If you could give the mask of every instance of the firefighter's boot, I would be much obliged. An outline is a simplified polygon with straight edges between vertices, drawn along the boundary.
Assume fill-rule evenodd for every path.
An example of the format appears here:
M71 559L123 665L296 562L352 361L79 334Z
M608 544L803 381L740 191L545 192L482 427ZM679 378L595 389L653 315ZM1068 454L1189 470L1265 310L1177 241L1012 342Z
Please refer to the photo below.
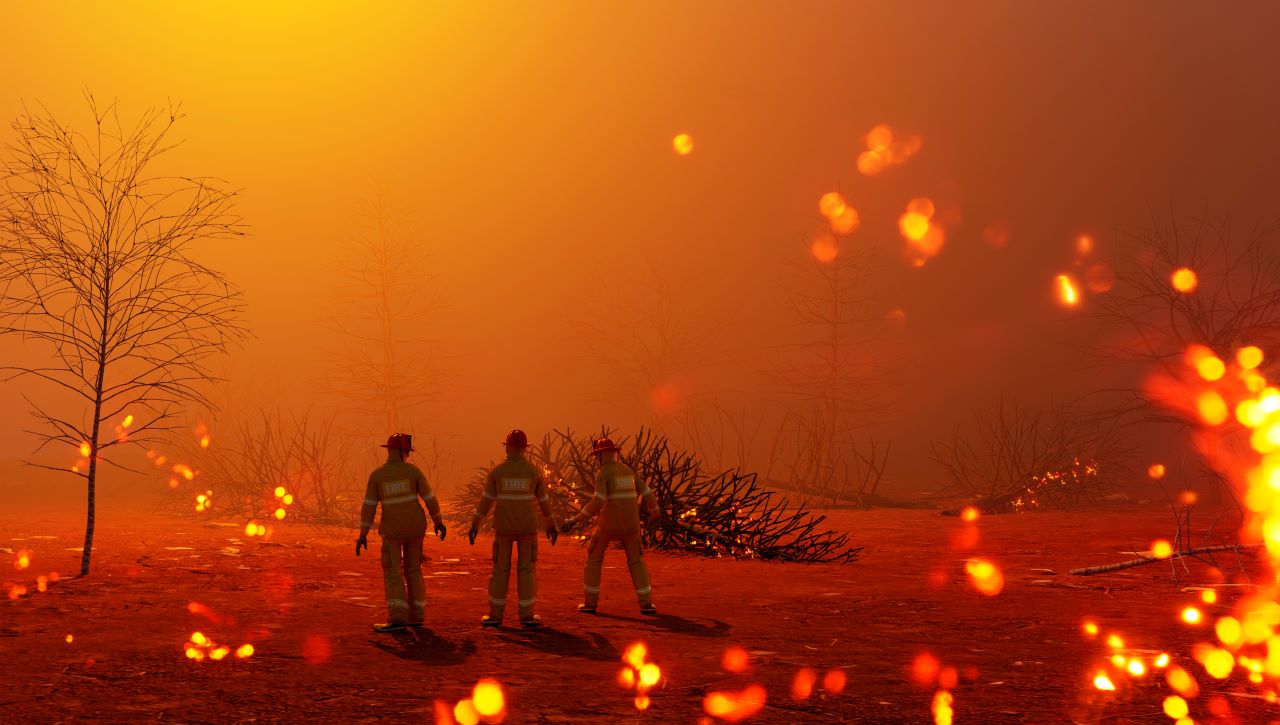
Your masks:
M504 615L511 568L511 551L514 541L509 538L499 536L494 539L493 550L493 568L488 590L489 600L489 614L482 620L482 624L493 626L500 624Z
M409 604L406 598L405 581L401 562L404 540L399 540L383 538L381 545L382 564L384 573L384 585L387 602L389 626L403 627L409 622Z
M587 559L584 572L584 600L578 610L586 613L595 613L599 599L602 568L604 557L610 542L609 538L597 530L589 540Z
M645 614L653 614L657 611L652 602L650 577L643 559L643 546L639 533L622 539L623 547L627 557L629 571L637 595L640 611Z

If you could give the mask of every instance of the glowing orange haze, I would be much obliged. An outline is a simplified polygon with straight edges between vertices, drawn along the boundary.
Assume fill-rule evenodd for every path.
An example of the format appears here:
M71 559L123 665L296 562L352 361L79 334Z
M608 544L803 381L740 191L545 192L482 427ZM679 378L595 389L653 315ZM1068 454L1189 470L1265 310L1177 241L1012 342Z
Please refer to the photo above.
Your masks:
M439 340L447 400L412 411L417 435L443 432L456 477L499 454L498 439L513 426L531 431L667 421L713 399L756 412L778 410L785 399L766 373L801 334L786 296L796 285L787 268L876 246L881 262L867 289L883 297L874 314L902 311L888 344L900 369L912 372L875 435L894 439L893 481L902 486L926 484L928 440L948 436L973 408L1003 397L1071 396L1096 387L1061 344L1087 339L1093 328L1053 324L1073 314L1046 292L1085 229L1135 228L1170 204L1226 212L1248 221L1280 185L1280 166L1256 162L1279 154L1280 97L1230 80L1275 54L1266 32L1278 19L1218 12L1194 3L1171 3L1154 23L1139 6L1019 4L998 9L937 3L925 14L855 3L802 7L782 3L604 4L585 2L494 7L479 4L145 3L129 4L7 4L0 61L8 71L0 101L0 119L14 119L24 103L44 103L64 121L85 126L81 89L119 100L125 119L172 97L188 112L165 170L220 177L241 190L246 239L202 247L198 256L245 287L254 339L219 369L234 381L227 416L256 403L337 411L338 401L314 389L328 332L325 326L347 241L369 228L359 214L377 184L432 261L420 282L436 309L406 332ZM666 367L636 376L596 354L646 324L660 282L689 342ZM920 269L901 259L900 215L917 198L933 199L946 241ZM853 234L811 247L825 223L814 202L835 189L858 214ZM869 176L857 169L871 131L882 123L894 130L895 161ZM0 460L24 456L34 447L16 414L0 427ZM0 410L24 411L18 385L0 385ZM1102 261L1115 248L1110 234L1094 234L1090 254ZM1219 138L1228 127L1233 142L1209 152L1185 139ZM0 357L31 354L11 338L0 342ZM387 434L378 420L363 420L371 442ZM1093 61L1078 63L1080 37L1086 37ZM691 153L677 154L677 134L689 134ZM1194 69L1183 58L1189 44L1198 50Z

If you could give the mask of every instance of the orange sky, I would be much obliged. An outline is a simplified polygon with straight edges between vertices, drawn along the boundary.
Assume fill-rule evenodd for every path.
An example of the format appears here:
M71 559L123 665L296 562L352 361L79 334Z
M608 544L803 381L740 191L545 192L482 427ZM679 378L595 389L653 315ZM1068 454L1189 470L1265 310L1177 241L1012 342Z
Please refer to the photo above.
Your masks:
M679 317L709 338L689 356L700 364L682 379L692 392L758 411L778 404L767 372L785 342L793 341L785 265L803 262L821 194L839 188L862 213L854 242L883 250L876 283L882 309L902 308L908 317L891 342L903 371L891 416L874 427L896 447L889 477L915 487L932 485L927 444L1000 396L1068 396L1096 387L1096 374L1080 375L1070 347L1092 332L1052 302L1052 278L1071 262L1074 235L1094 231L1104 258L1114 233L1175 212L1230 215L1243 225L1274 217L1280 178L1280 102L1269 79L1280 63L1280 6L1163 2L527 3L8 3L0 12L0 119L39 101L67 122L84 123L82 90L118 100L126 116L174 98L188 114L171 164L189 174L220 176L243 190L239 209L250 226L248 238L205 250L200 256L246 289L255 338L224 366L237 385L284 407L331 406L312 391L325 332L321 326L345 243L362 228L358 211L379 184L434 262L429 283L441 302L420 332L438 338L454 372L446 380L450 400L429 412L465 470L490 460L504 431L519 425L536 435L550 427L631 426L648 418L644 395L628 389L607 395L610 376L583 336L603 322L634 328L626 310L656 278L666 278ZM942 253L919 270L898 256L897 214L916 195L950 201L960 210ZM855 170L863 134L878 122L922 134L924 147L910 162L868 179ZM0 386L0 407L16 412L0 430L0 458L18 458L31 450L17 385ZM995 219L1009 222L1012 240L1000 251L982 243L981 230ZM687 158L671 153L672 135L692 133L697 149ZM0 354L15 354L18 342L0 339Z

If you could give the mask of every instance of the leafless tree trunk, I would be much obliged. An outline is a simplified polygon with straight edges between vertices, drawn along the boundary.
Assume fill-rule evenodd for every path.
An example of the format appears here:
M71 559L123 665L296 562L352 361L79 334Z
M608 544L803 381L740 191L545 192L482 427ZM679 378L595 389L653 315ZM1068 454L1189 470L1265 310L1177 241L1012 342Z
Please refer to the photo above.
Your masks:
M86 135L60 123L46 110L24 113L12 125L16 137L0 178L0 334L16 334L53 352L48 366L0 366L4 381L24 376L42 380L78 403L62 413L27 399L38 422L39 451L49 445L79 448L87 461L87 471L77 464L71 472L86 478L87 514L81 576L90 572L99 463L113 463L103 453L120 444L141 444L181 425L177 418L184 404L208 404L201 384L211 379L207 363L247 333L239 323L241 296L221 274L198 263L188 253L195 242L241 235L239 219L231 214L234 196L208 178L161 176L152 170L157 159L176 146L167 137L182 115L176 107L145 112L133 126L123 126L114 104L101 109L91 96L87 99L95 125ZM103 429L117 419L115 436ZM67 466L31 464L66 472Z
M886 387L881 368L874 363L877 344L883 339L883 317L872 312L874 299L869 290L874 260L871 250L825 231L811 246L811 255L802 266L793 297L795 318L809 338L793 345L774 377L794 403L777 430L773 451L781 460L769 464L783 467L782 486L831 503L849 495L858 500L873 493L883 473L888 447L870 437L867 431L869 418L884 406L870 391Z
M424 406L442 398L442 375L436 343L420 334L423 323L433 312L428 261L420 243L407 237L380 190L375 193L367 211L369 229L353 238L348 255L340 261L344 282L338 287L337 306L328 316L337 348L329 352L332 363L320 384L349 403L354 411L379 420L387 433L399 432L406 423L422 422Z

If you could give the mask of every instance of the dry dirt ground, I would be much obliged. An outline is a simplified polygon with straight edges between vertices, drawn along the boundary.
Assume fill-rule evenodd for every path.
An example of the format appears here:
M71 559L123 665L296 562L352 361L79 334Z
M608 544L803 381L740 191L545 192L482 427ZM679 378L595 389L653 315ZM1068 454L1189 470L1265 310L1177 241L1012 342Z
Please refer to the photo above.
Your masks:
M1212 635L1177 623L1178 608L1191 600L1163 565L1085 579L1066 575L1072 566L1113 562L1171 532L1172 519L1158 508L1125 508L983 517L975 527L926 511L839 512L830 519L867 549L862 560L846 565L793 565L648 553L659 618L637 614L620 551L609 553L600 616L577 614L584 549L572 542L540 548L538 608L547 626L541 631L483 629L488 541L468 546L459 531L427 544L428 628L394 635L375 635L369 626L383 615L380 570L376 556L354 557L352 536L284 525L265 543L217 519L178 519L106 510L101 517L92 576L75 580L81 532L74 518L0 513L1 583L25 583L33 593L0 602L0 722L434 722L434 701L457 702L480 677L496 677L506 689L509 723L700 723L705 693L761 683L769 698L752 723L930 723L934 688L913 683L911 662L925 650L961 673L954 695L955 723L1172 723L1160 711L1168 689L1160 676L1122 682L1117 693L1100 693L1089 684L1106 647L1081 631L1086 617L1124 635L1129 647L1167 650L1199 676L1206 693L1191 703L1196 722L1259 723L1280 719L1278 706L1228 693L1245 691L1241 682L1212 683L1189 657L1191 645ZM633 641L646 641L665 678L641 713L616 679L622 651ZM233 647L249 641L257 650L250 659L195 662L184 657L183 644L196 629ZM802 666L846 672L848 685L838 695L819 691L802 703L791 699L792 678ZM976 554L998 562L1006 579L1002 593L988 598L971 588L963 561ZM751 651L750 670L738 675L721 670L722 653L733 644ZM34 591L37 574L60 571L64 577L44 593ZM1183 585L1213 581L1214 571L1201 565L1185 577ZM30 568L14 570L16 551L31 551ZM1225 613L1236 595L1228 593L1208 612ZM212 614L192 614L192 601L206 605Z

